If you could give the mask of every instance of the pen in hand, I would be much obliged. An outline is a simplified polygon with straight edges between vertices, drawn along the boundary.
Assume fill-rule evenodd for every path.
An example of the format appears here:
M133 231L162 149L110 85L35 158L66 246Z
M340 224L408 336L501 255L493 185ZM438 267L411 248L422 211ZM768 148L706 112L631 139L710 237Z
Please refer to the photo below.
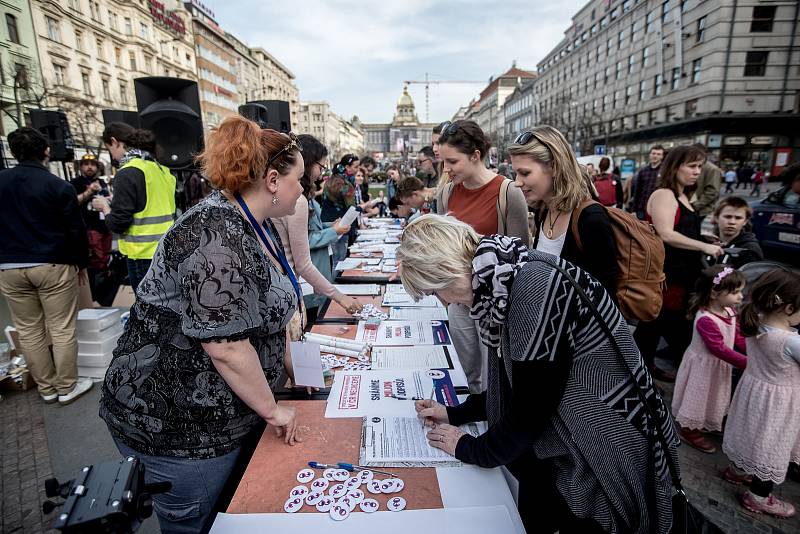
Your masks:
M432 387L432 388L429 400L431 401L431 406L433 401L435 393L435 387ZM423 432L424 432L425 426L425 418L421 418Z

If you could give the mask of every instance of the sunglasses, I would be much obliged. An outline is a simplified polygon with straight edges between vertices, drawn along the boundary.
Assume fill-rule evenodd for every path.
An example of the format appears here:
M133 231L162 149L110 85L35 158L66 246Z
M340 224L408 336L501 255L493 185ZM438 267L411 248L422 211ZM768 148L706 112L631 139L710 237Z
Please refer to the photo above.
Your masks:
M302 152L302 147L299 145L297 136L294 133L290 132L288 134L284 134L289 138L289 143L285 146L268 160L268 167L279 157L284 153L294 148Z
M515 139L513 144L524 145L528 144L531 140L535 138L541 142L541 140L536 136L534 132L530 131L521 132Z
M450 121L445 121L441 123L440 123L437 128L439 130L440 134L443 134L445 129L446 129L453 123Z

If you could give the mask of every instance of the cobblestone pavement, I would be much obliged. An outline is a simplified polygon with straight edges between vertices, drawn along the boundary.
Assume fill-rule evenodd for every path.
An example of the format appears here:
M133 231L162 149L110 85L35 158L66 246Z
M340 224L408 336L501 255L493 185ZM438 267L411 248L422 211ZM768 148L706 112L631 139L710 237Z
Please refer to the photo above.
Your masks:
M55 473L68 478L77 465L98 462L97 449L86 448L86 458L59 461L61 454L52 457L47 446L65 446L73 450L73 456L82 454L84 449L75 446L82 440L94 440L107 435L107 429L97 415L97 394L88 395L67 408L44 406L35 389L25 392L6 393L0 404L0 468L2 475L0 482L0 533L9 534L55 533L46 527L53 516L44 517L40 504L45 500L44 481ZM725 482L720 475L728 461L719 449L715 454L704 454L686 445L681 445L680 453L683 478L690 500L728 534L772 533L800 533L800 516L786 521L747 512L737 502L736 495L743 490ZM788 480L775 489L780 497L800 506L800 484ZM81 418L79 437L69 430L79 425L62 420L66 417ZM150 518L140 532L158 532L157 522ZM669 384L658 383L664 388L667 399L671 399L671 388ZM49 410L60 410L61 418L55 419ZM721 436L713 438L721 450ZM110 459L115 453L110 450L107 454ZM52 465L58 461L67 465ZM86 427L94 424L93 430ZM43 416L48 409L48 417Z

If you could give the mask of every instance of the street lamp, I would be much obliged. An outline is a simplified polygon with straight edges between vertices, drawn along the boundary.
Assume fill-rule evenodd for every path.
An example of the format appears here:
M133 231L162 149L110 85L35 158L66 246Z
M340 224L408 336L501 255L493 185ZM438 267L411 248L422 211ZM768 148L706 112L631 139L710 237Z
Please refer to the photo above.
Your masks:
M574 101L570 101L569 105L571 109L571 114L573 114L573 141L574 149L576 156L580 155L579 145L578 138L578 126L577 128L578 121L577 112L577 108L579 104L577 101L573 100Z

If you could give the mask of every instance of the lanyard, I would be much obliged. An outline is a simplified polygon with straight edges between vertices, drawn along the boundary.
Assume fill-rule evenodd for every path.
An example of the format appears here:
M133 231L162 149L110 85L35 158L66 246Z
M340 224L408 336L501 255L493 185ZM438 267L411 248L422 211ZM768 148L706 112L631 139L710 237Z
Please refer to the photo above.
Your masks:
M296 277L283 252L279 247L277 251L272 247L270 242L267 238L264 232L270 233L266 222L259 225L253 216L241 195L237 192L235 197L240 206L249 220L252 226L263 243L272 256L277 258L290 280L298 300L298 311L302 303L302 292Z

